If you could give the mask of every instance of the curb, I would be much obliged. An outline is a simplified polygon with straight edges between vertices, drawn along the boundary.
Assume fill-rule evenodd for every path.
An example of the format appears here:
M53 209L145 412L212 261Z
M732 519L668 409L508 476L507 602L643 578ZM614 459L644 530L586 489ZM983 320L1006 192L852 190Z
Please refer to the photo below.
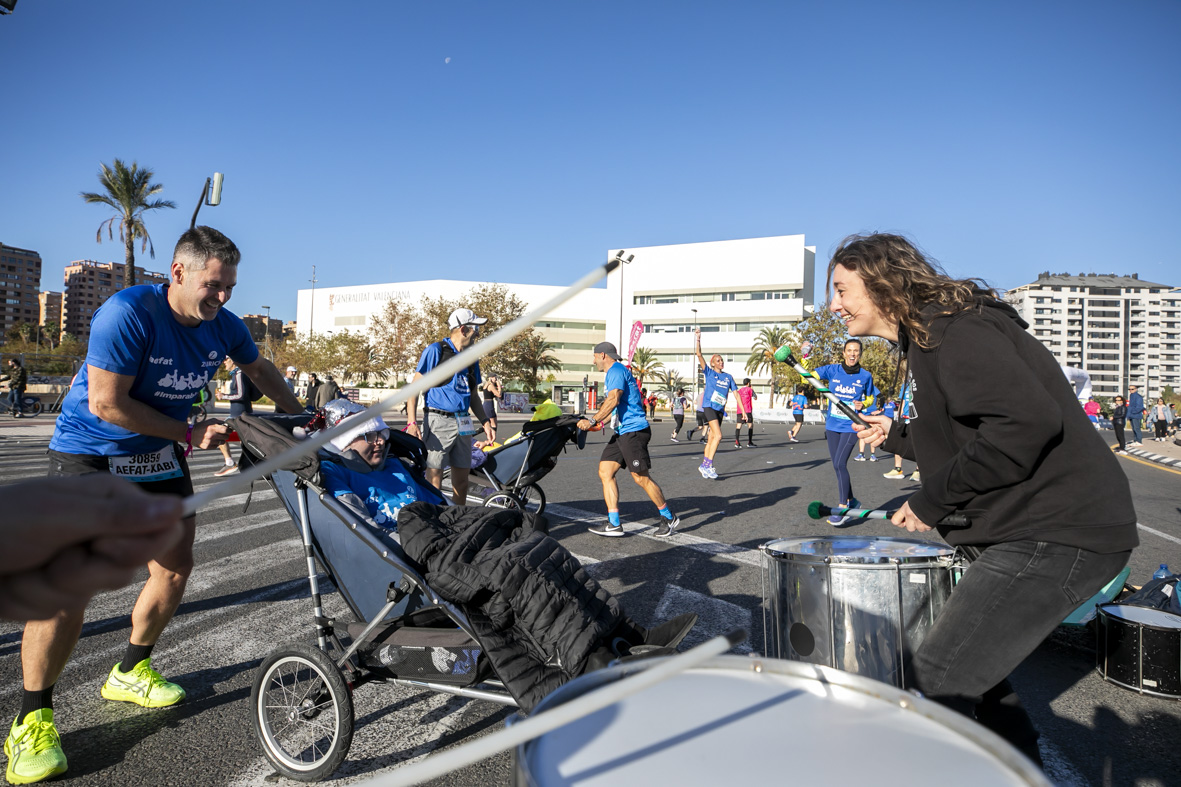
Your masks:
M1181 459L1166 456L1150 452L1138 447L1131 447L1126 449L1128 454L1143 459L1166 466L1173 467L1181 467Z

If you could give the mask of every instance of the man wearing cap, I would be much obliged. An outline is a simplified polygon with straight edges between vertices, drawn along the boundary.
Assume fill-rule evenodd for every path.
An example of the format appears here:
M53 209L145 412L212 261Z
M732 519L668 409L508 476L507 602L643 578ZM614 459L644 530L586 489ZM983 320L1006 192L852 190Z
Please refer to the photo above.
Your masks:
M495 441L495 427L490 423L479 397L471 396L481 383L480 367L477 361L466 369L461 370L440 386L429 389L424 396L423 421L421 428L417 420L417 399L407 402L407 433L422 439L427 447L427 480L437 488L441 488L444 467L450 467L453 503L465 506L471 465L472 435L477 433L468 410L478 419L488 440ZM453 355L458 354L473 344L487 318L477 316L471 309L461 308L452 312L448 318L449 338L433 343L423 351L412 382L429 372Z
M604 422L614 410L620 423L601 455L598 471L608 512L608 522L590 527L590 532L600 536L617 537L625 535L620 520L618 507L619 493L615 477L620 467L627 467L635 481L657 507L661 518L655 536L670 537L681 522L671 512L660 487L650 475L651 461L648 451L651 430L644 413L644 402L636 381L628 368L624 366L614 344L604 341L593 348L593 363L596 369L606 373L604 401L592 419L581 419L577 425L579 429L590 430Z
M286 367L285 382L292 394L296 393L295 392L297 380L297 369L293 366Z
M1140 432L1141 424L1145 411L1143 396L1138 391L1138 386L1134 384L1129 386L1129 394L1127 408L1127 419L1132 428L1132 441L1127 444L1131 446L1137 446L1141 445L1141 437Z

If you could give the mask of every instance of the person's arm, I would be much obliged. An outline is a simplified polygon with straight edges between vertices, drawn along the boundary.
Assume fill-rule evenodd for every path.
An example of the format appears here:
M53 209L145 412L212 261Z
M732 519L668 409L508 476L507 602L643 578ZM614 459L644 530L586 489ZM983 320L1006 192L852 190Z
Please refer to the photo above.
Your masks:
M407 423L406 432L416 437L421 437L421 432L417 420L417 411L418 397L416 396L406 400ZM423 376L420 372L416 372L410 382L412 384Z
M612 389L606 393L603 403L591 419L581 419L577 424L577 428L584 430L589 430L605 421L616 407L621 397L622 391L619 389Z
M82 610L96 592L126 586L142 566L174 546L183 537L183 506L179 496L146 494L134 484L103 472L84 476L43 478L0 487L0 510L22 512L0 523L0 535L6 547L0 551L0 618L22 621L49 619L62 610Z
M480 397L476 396L472 396L470 400L470 408L482 425L485 433L489 441L495 441L495 430L483 407Z
M224 442L229 430L220 420L208 419L192 426L190 436L188 422L171 418L144 403L132 398L130 392L135 380L133 376L117 374L88 364L89 392L89 410L99 419L141 435L160 437L184 444L190 438L192 446L204 449L216 447Z
M302 412L303 408L287 384L286 380L272 362L260 355L254 362L240 366L243 373L249 376L252 382L283 411L290 414L297 414Z
M700 364L699 368L703 370L708 368L701 350L701 331L699 327L695 331L695 353L699 364Z

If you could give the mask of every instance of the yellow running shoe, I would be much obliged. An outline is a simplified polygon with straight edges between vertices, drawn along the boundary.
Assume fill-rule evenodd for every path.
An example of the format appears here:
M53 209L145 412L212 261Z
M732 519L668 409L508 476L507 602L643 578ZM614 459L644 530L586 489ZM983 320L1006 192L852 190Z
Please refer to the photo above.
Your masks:
M101 696L109 700L132 702L147 708L172 706L185 698L186 694L183 688L166 680L157 672L150 667L151 658L147 658L139 662L131 671L124 673L120 671L118 663L114 666L101 690Z
M67 768L67 761L62 748L59 734L54 723L52 709L45 708L34 711L26 715L22 723L15 719L4 745L4 752L8 759L6 777L9 784L28 784L42 781L65 772Z

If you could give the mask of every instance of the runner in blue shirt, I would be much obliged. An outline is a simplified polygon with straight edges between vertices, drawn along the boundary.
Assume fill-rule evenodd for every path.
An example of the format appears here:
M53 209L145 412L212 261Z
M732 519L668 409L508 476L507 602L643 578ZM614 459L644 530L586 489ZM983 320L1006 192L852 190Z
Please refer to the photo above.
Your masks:
M844 362L818 367L812 372L819 378L827 381L829 389L847 403L871 401L879 394L870 373L859 365L862 348L860 339L852 338L846 341L843 352ZM853 495L852 484L847 465L854 446L859 441L852 427L852 421L834 404L830 402L826 419L826 437L838 484L838 504L856 508L858 504ZM831 525L838 526L848 521L848 516L833 515L828 520Z
M50 476L77 476L104 472L133 481L148 493L187 496L194 490L184 456L194 448L213 448L224 442L229 430L217 419L189 425L190 408L227 354L236 360L262 391L290 414L302 409L275 366L260 356L243 321L224 308L236 283L240 253L234 244L217 230L201 226L186 231L177 243L170 269L171 284L130 287L114 294L94 314L86 362L64 401L48 451ZM53 719L51 693L82 631L84 609L71 609L25 627L22 649L24 691L21 710L8 740L33 741L33 746L9 746L8 777L27 784L66 771L66 760ZM152 707L171 706L185 697L183 688L166 680L151 667L150 653L181 601L192 568L195 516L184 519L184 535L177 544L148 563L148 577L131 614L130 640L121 662L114 666L100 692L104 698Z
M707 365L701 349L701 331L699 327L695 333L695 351L705 377L702 402L707 425L707 440L702 463L699 468L701 475L708 479L717 479L718 475L713 466L713 459L722 438L721 424L729 396L734 392L739 416L747 416L747 411L742 401L736 395L738 387L732 375L723 371L724 361L720 354L714 354Z
M806 394L808 386L800 384L791 400L791 405L794 423L789 433L789 442L795 443L800 441L796 437L802 427L804 420L804 410L808 402Z
M600 536L617 537L625 535L618 511L619 492L615 477L620 467L627 467L635 483L641 487L658 509L661 519L655 534L660 537L670 537L681 522L673 515L658 484L650 475L651 461L648 451L651 429L645 416L644 401L633 375L623 364L614 344L602 341L593 348L593 363L596 369L606 373L604 401L592 419L580 419L577 425L579 429L590 430L605 422L614 411L619 423L600 458L598 471L608 512L608 522L590 527L590 532Z

